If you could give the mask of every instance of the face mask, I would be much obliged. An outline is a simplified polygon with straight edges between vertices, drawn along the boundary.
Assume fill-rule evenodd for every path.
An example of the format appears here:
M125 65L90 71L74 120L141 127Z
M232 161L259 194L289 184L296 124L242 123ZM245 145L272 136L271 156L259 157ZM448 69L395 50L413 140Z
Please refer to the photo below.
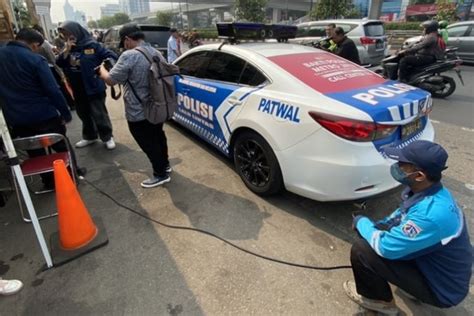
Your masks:
M398 163L394 163L396 164L391 165L390 171L393 178L400 183L405 185L409 185L413 183L415 181L411 179L410 180L409 176L418 172L419 171L417 171L407 174L401 169Z

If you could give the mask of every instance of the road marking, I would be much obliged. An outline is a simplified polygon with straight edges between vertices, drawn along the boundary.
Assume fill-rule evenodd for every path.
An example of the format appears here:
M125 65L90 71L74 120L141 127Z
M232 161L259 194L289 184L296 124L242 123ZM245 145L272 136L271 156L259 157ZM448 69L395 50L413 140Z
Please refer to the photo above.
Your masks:
M461 130L469 132L474 132L474 128L462 127L461 125L461 127L448 123L441 122L436 120L430 119L430 121L434 124L439 124L443 123L448 125L452 125L460 128Z
M474 191L474 185L469 183L466 183L465 186L466 188L472 191Z

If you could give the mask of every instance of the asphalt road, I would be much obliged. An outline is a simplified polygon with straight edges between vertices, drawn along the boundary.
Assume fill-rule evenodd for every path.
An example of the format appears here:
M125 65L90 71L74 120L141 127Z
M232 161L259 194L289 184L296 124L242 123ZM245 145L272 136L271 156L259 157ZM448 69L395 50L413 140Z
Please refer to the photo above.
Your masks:
M446 75L452 76L456 80L457 87L456 91L450 96L445 99L435 99L434 108L431 117L435 120L463 127L474 128L474 65L463 65L461 68L461 72L464 82L464 86L462 85L455 72L450 72Z
M0 299L0 314L11 315L315 315L353 315L358 309L342 292L342 281L353 278L349 269L325 272L291 267L264 260L242 252L216 239L192 232L168 229L146 220L121 208L83 182L79 187L83 199L92 215L103 217L109 238L109 245L60 267L44 272L40 271L43 261L30 225L20 222L16 200L12 197L0 213L0 276L7 278L22 278L26 287L17 295ZM80 165L88 169L87 179L122 203L146 215L170 224L199 228L212 232L246 249L278 259L314 266L345 265L349 263L350 246L356 235L351 229L351 212L359 209L353 202L333 203L320 203L286 192L270 198L261 198L249 192L233 169L232 163L178 124L166 124L172 168L172 181L163 187L148 190L140 188L139 183L150 174L149 162L131 137L124 118L122 101L107 100L107 105L112 119L117 148L109 152L99 143L76 151ZM472 235L474 231L473 207L474 203L474 132L468 123L472 116L473 98L464 87L447 100L436 100L432 116L435 120L436 140L448 150L450 156L443 182L452 192L463 209ZM395 291L396 301L404 315L471 315L474 310L474 286L471 285L470 294L460 306L447 310L434 310L405 298ZM400 188L368 200L366 213L376 219L390 213L399 203ZM54 196L35 197L34 203L40 213L54 208ZM76 116L67 129L72 143L80 139L80 122ZM56 219L41 221L46 237L57 230ZM472 82L472 67L464 71L466 83Z

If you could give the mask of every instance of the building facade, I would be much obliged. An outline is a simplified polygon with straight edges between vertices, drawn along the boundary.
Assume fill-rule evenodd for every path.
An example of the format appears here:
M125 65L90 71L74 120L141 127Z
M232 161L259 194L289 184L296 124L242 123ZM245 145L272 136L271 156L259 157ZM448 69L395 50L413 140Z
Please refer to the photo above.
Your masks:
M121 12L119 4L105 4L107 5L103 6L100 8L101 12L101 18L115 15L117 13Z
M150 12L150 1L148 0L120 0L119 3L120 11L128 14L129 16L140 15L146 14Z

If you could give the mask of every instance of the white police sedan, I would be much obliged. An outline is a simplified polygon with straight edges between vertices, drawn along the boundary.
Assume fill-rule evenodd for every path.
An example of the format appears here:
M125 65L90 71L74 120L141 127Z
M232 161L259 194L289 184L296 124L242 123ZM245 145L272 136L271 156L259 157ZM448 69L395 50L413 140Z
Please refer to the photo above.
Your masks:
M178 106L174 119L197 134L233 160L237 171L247 187L254 192L261 195L274 194L284 188L297 194L320 201L351 200L363 198L386 191L398 185L390 176L389 167L392 161L383 156L382 149L386 146L403 146L417 139L434 140L434 129L428 117L433 102L428 92L394 81L388 81L368 70L332 54L309 47L291 44L261 42L234 45L228 44L215 44L200 46L184 54L174 63L180 67L182 78L176 78Z

